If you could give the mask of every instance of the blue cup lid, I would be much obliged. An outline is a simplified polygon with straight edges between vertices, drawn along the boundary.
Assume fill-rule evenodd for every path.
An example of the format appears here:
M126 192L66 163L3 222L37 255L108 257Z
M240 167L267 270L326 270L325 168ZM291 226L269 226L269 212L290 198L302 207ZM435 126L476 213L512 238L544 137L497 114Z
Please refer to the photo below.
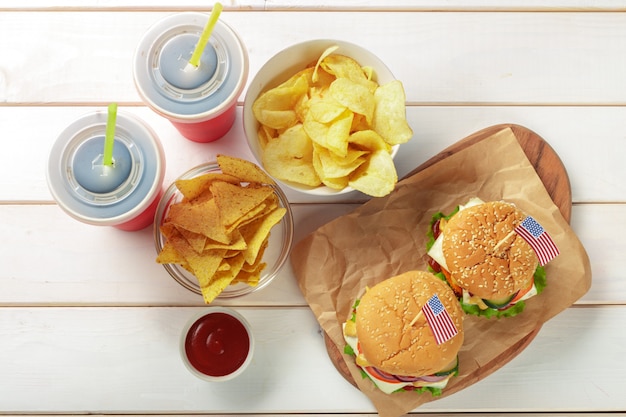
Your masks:
M155 133L146 125L138 119L123 112L118 112L115 137L114 156L120 169L119 175L99 181L98 160L104 141L107 117L107 111L99 111L84 115L66 127L56 140L49 155L47 169L48 185L52 195L61 208L74 218L87 223L101 225L116 225L132 219L145 210L161 190L165 167L162 147Z
M134 78L137 89L143 100L156 112L168 118L193 121L218 115L231 106L241 93L247 80L248 68L248 56L239 37L229 26L218 19L197 68L186 66L208 19L208 15L203 13L179 13L167 17L153 25L144 35L135 53L134 64Z

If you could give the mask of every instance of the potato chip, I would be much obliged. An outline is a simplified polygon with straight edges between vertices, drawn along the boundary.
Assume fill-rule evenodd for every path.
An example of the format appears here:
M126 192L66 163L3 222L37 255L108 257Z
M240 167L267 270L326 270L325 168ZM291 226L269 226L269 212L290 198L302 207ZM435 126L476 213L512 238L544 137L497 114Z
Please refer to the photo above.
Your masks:
M341 114L330 123L322 123L314 119L312 113L308 113L303 125L304 131L313 142L328 149L339 156L343 157L347 155L348 145L348 141L352 124L353 113L347 110L343 110L345 111Z
M349 180L349 185L355 189L372 196L377 197L384 196L390 193L394 188L397 181L397 175L393 161L389 153L385 151L377 151L372 153L366 164L364 164L356 171L354 176Z
M315 150L316 155L319 159L320 166L318 170L321 174L322 181L329 178L336 178L347 177L366 161L366 156L368 153L364 151L352 150L343 159L322 146L316 145Z
M269 173L276 178L286 181L289 181L313 187L319 186L321 182L312 164L313 156L313 145L310 138L305 133L302 125L296 125L282 134L277 138L269 142L263 154L263 163L267 168Z
M381 86L375 91L374 96L376 103L376 108L372 122L372 128L382 136L389 145L394 145L408 142L413 135L412 130L406 121L405 100L406 100L404 90L400 81L396 80Z
M260 125L260 126L257 132L258 137L261 148L264 148L271 139L276 136L276 130L264 125Z
M207 174L188 180L177 181L175 184L185 190L182 201L171 204L160 230L165 240L162 248L157 257L157 262L178 264L197 277L205 304L211 303L228 285L239 283L255 286L259 283L261 273L267 264L261 261L269 240L270 231L284 216L287 210L279 205L279 200L272 186L273 180L252 162L218 154L218 162L223 174Z
M346 110L330 124L326 140L326 145L329 150L340 157L346 157L348 150L348 142L353 119L353 112Z
M337 101L327 97L323 98L315 96L308 101L308 110L312 118L318 122L323 123L330 123L344 113L346 109L346 106Z
M391 146L377 133L373 130L364 130L355 132L350 136L349 141L352 146L362 150L371 151L383 150L390 153L391 151Z
M322 179L322 182L327 186L332 189L341 190L348 186L349 184L349 179L348 175L347 176L335 178L331 177L326 177Z
M319 77L318 74L319 69L324 59L330 55L339 48L337 45L333 45L322 52L316 63L312 77L312 82L317 82Z
M276 88L267 91L258 98L253 105L252 110L255 116L260 123L275 129L284 129L293 125L296 120L296 115L294 109L295 105L301 96L307 92L308 88L308 74L296 74L290 79Z
M376 103L374 93L368 88L356 82L346 78L339 78L330 85L329 94L332 98L349 109L354 113L364 115L367 123L371 123L373 116Z
M397 174L391 157L392 147L407 141L414 135L406 120L405 99L402 83L396 80L381 86L376 81L372 67L363 67L352 58L336 53L337 47L333 46L325 50L314 65L301 70L282 84L261 94L253 104L254 115L261 126L258 133L262 151L262 161L269 174L275 178L309 187L317 187L323 184L330 188L341 190L354 183L359 191L374 196L381 196L382 192L391 192L397 181Z
M338 79L347 79L366 87L373 92L378 87L377 83L370 79L371 74L368 76L358 62L351 58L343 55L333 54L323 59L321 66L323 68L329 73L333 75Z

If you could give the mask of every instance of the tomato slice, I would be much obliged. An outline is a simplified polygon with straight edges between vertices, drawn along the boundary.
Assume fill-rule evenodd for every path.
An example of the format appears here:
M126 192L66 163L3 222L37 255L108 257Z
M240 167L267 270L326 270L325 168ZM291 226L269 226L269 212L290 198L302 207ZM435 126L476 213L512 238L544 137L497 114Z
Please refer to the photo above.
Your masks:
M463 291L461 287L456 284L452 278L450 272L443 268L441 268L441 272L445 275L446 280L452 289L455 294L459 297L462 296Z
M532 280L531 279L530 284L526 289L522 290L520 290L517 294L509 303L509 305L516 303L518 301L532 289L534 284L534 280Z

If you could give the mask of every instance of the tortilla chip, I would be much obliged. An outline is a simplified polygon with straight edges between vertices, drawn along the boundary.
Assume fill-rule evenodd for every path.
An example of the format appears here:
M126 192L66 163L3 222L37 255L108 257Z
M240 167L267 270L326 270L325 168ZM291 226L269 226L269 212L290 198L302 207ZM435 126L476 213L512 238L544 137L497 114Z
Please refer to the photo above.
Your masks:
M262 184L275 184L274 180L270 177L259 167L253 163L242 159L226 156L227 155L217 154L217 160L218 164L223 173L224 173L237 178L242 182L246 182Z
M218 180L228 182L234 184L238 184L240 180L236 177L221 173L209 173L188 179L181 179L174 181L177 188L186 199L193 200L209 189L211 183Z
M279 222L285 216L286 209L281 207L274 210L267 215L244 227L243 227L241 232L247 244L247 248L243 251L246 262L250 264L254 263L261 248L269 236L271 228Z
M225 228L233 224L248 213L256 208L275 192L270 186L248 187L242 187L222 182L218 182L211 185L211 190L214 196L214 200L219 210L219 218L221 225Z

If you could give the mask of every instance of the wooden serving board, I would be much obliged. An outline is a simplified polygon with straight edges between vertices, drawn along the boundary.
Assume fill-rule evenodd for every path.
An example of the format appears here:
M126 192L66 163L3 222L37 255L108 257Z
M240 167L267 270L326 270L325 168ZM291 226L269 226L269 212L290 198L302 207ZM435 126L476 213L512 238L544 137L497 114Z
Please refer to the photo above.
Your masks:
M403 179L409 177L442 160L468 147L481 141L506 128L511 128L530 162L535 169L538 175L555 204L559 209L565 220L569 223L571 218L572 199L570 183L565 167L557 154L547 142L534 132L522 126L513 124L498 124L479 131L457 142L431 158L407 174ZM324 337L327 351L332 362L340 374L352 384L356 386L344 360L343 355L328 336ZM503 359L508 362L524 350L532 341L541 329L540 325L524 338L511 350L515 353Z

